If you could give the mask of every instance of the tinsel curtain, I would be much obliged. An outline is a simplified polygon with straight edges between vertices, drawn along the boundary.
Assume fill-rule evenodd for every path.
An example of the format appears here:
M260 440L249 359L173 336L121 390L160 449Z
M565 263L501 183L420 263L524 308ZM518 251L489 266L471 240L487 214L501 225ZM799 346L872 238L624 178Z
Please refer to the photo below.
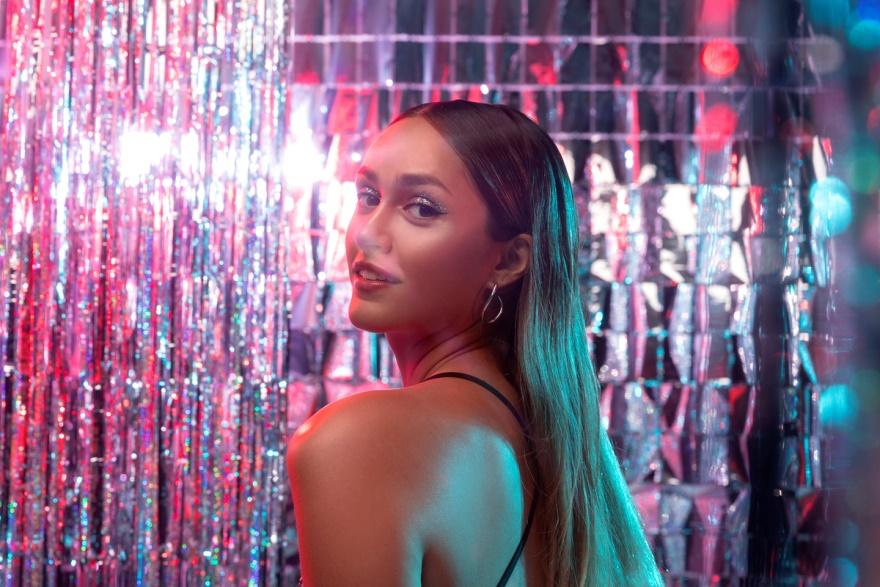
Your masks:
M555 137L570 166L582 220L582 281L594 359L603 385L602 411L659 562L670 581L752 578L808 583L828 577L823 538L828 496L827 441L818 418L820 397L839 382L849 325L836 306L834 226L811 217L810 191L817 183L834 195L831 146L814 114L823 96L814 35L800 2L663 0L504 1L305 0L79 1L1 0L0 5L0 292L0 350L4 363L0 402L0 563L6 584L292 584L298 576L296 537L283 462L286 439L305 418L327 402L363 389L400 386L399 374L383 337L356 331L347 320L349 285L342 238L353 200L352 175L370 139L401 110L426 100L458 98L515 104Z

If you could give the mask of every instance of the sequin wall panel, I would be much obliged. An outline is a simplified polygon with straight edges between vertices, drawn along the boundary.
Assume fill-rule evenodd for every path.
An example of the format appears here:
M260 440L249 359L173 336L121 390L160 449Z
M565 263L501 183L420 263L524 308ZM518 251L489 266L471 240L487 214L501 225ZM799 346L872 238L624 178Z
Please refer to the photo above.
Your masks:
M419 102L457 97L514 104L551 131L571 166L583 223L582 276L593 351L603 385L602 410L659 561L671 584L744 578L808 582L824 577L821 534L829 484L825 440L815 418L817 401L838 375L832 272L831 232L808 221L805 194L814 180L826 180L829 144L814 133L811 105L820 91L805 47L812 41L798 2L639 0L412 2L390 0L47 2L10 0L0 3L0 158L0 289L4 297L0 334L4 384L0 389L0 556L5 582L106 584L290 584L298 578L296 538L283 464L285 439L319 406L362 389L400 386L399 372L383 338L357 331L347 320L349 288L342 236L354 201L351 177L368 141L397 113Z

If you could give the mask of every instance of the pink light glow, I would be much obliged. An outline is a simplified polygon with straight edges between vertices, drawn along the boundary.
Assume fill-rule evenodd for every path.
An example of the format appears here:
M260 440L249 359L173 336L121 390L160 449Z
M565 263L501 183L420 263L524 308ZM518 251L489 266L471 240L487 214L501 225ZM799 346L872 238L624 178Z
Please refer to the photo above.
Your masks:
M726 40L720 39L716 39L707 44L703 49L701 56L701 61L704 68L707 72L721 78L726 78L733 74L739 66L740 57L738 48L732 43Z
M697 128L697 133L707 150L712 151L719 150L728 142L738 126L738 115L728 104L716 104L705 112Z
M727 25L731 23L734 17L738 4L738 0L707 0L703 3L699 21L704 25L714 26Z

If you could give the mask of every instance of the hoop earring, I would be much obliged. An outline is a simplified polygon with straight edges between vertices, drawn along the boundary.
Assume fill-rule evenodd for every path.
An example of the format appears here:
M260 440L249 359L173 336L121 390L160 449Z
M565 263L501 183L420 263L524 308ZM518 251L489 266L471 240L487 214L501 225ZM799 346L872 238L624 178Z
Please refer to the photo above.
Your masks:
M496 315L490 320L486 321L485 317L486 311L492 300L496 295L497 283L493 283L492 290L489 297L486 302L482 310L481 316L481 320L488 324L492 324L499 319L503 311L503 302L500 295L496 297L499 303L499 309Z

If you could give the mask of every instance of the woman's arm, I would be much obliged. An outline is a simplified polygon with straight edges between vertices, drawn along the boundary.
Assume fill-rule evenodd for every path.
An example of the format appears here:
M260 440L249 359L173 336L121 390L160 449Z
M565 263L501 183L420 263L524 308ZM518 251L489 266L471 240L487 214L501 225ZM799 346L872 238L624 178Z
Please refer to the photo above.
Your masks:
M305 587L343 587L349 585L420 586L423 549L415 524L416 513L413 487L405 480L413 478L406 459L399 456L411 451L401 450L394 426L387 426L387 414L381 414L382 400L369 405L372 398L360 394L327 406L306 423L289 442L286 459L293 497L302 572Z

